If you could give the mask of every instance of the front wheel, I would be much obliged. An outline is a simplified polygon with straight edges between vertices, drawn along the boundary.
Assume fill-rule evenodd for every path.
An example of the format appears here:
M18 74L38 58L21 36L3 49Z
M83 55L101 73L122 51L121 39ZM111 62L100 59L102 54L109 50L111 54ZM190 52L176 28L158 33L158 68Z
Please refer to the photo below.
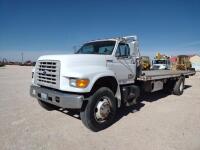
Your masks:
M80 112L80 116L83 123L86 127L95 132L102 130L106 128L112 124L114 120L116 112L117 106L116 100L113 93L110 89L106 87L101 87L103 88L98 89L93 95L89 97L87 106L86 106L85 110Z

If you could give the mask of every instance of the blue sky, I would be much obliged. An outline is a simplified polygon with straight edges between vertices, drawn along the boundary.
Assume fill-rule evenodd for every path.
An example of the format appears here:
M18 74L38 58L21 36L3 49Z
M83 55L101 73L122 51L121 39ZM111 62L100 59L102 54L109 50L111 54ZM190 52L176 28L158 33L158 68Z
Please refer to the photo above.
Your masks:
M73 46L78 45L90 40L102 38L123 36L126 35L137 35L139 38L142 55L154 56L157 51L170 55L185 54L200 54L200 0L122 0L119 1L115 0L44 0L0 0L0 59L5 58L15 60L19 60L22 51L26 60L30 59L35 60L40 55L46 54L69 53L73 52Z

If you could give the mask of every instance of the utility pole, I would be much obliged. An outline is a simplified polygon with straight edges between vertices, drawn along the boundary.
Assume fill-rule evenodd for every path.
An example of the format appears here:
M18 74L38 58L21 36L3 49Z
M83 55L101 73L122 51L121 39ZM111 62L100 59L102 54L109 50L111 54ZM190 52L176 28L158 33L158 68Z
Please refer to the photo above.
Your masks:
M23 54L24 55L22 51L21 56L21 64L23 64L23 58L24 60L23 56L24 58Z

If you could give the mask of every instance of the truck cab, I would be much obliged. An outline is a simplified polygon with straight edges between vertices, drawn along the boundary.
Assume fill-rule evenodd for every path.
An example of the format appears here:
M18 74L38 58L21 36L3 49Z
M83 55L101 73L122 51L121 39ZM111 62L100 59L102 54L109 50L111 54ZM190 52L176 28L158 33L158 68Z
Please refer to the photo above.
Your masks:
M140 63L139 61L140 55L139 50L138 41L136 36L128 36L128 37L108 39L98 40L87 42L74 54L64 55L48 55L42 56L37 60L33 75L30 94L34 97L38 99L39 104L46 109L52 108L54 106L63 108L78 109L82 110L81 113L81 117L84 124L90 129L95 130L103 128L109 124L108 120L112 120L111 112L115 115L117 107L121 107L122 100L126 101L126 105L132 105L135 101L138 94L134 94L133 90L139 92L138 88L128 85L130 84L134 84L138 73L137 69ZM95 116L92 117L86 115L91 115L91 111L95 111ZM88 120L91 121L91 118L94 123L88 124ZM107 118L111 117L111 119Z
M170 60L168 59L154 59L152 63L152 68L150 69L155 70L166 70L171 68Z

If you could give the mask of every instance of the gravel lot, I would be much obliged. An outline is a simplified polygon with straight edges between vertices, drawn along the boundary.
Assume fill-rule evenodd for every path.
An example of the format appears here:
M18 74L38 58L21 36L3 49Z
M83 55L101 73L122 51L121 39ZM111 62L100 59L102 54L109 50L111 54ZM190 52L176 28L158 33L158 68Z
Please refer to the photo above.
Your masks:
M164 95L160 92L149 95L140 103L135 107L131 109L121 110L118 115L117 120L112 126L100 132L96 133L89 131L76 116L73 116L73 112L54 111L48 112L44 110L40 107L35 99L29 96L29 87L31 83L31 67L7 66L0 69L0 149L3 150L9 149L16 150L46 149L47 150L63 149L68 150L87 150L91 149L100 150L120 150L124 149L133 150L200 150L200 73L186 80L186 88L182 96Z

